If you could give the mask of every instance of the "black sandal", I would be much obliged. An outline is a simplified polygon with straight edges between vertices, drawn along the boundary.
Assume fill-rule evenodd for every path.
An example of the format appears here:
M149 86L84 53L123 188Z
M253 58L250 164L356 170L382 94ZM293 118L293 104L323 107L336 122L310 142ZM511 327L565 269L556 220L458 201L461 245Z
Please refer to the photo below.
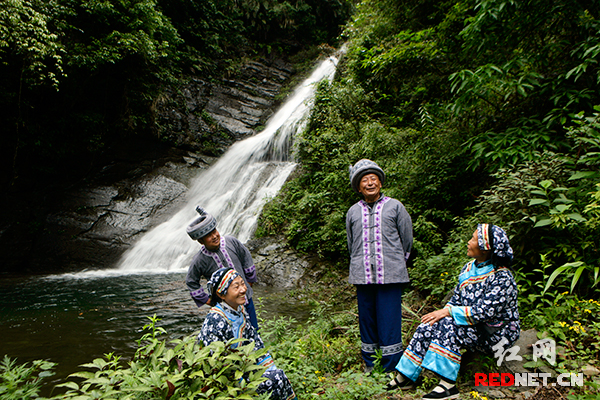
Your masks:
M385 389L387 391L399 389L404 390L409 390L413 388L414 384L410 379L406 378L402 381L403 382L398 381L398 375L396 375L395 377L394 375L393 383L387 383Z
M459 397L459 392L456 386L452 386L451 388L447 389L441 385L437 385L445 391L441 392L432 391L423 397L424 400L446 400L455 399Z

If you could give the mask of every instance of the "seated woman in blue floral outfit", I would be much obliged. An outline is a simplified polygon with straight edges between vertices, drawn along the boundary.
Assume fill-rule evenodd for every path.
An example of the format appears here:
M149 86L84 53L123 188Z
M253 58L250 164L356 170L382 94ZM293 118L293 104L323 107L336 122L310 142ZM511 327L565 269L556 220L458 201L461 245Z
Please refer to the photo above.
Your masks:
M211 295L210 299L211 309L205 320L197 339L206 346L215 341L227 342L228 340L241 338L255 341L255 351L264 348L263 342L253 325L249 322L249 318L244 308L247 288L243 279L233 268L221 268L213 273L208 283L208 290ZM297 399L289 380L282 369L277 369L270 354L266 353L258 359L258 365L266 366L267 370L261 375L267 379L259 385L257 390L259 394L269 392L271 400L286 400Z
M423 368L433 371L440 376L440 382L431 392L422 398L429 400L445 400L460 397L455 384L460 365L462 349L476 350L493 355L498 346L508 349L518 338L520 333L520 325L517 298L517 286L509 267L513 257L513 252L504 230L494 225L480 223L467 245L467 255L474 258L462 268L453 296L444 308L428 313L421 318L421 322L396 367L399 372L387 386L387 390L400 389L410 389L418 378Z

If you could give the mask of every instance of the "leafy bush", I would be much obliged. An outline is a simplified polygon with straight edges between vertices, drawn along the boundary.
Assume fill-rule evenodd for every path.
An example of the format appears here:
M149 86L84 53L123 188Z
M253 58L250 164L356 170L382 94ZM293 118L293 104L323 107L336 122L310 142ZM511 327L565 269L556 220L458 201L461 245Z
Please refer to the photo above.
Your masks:
M0 397L4 400L28 400L38 398L42 379L54 375L51 370L56 363L40 360L33 361L29 367L27 364L17 365L16 360L12 359L5 355L3 359L0 363Z
M575 116L567 137L577 152L572 155L546 152L534 162L522 164L513 172L501 171L495 175L499 182L484 193L480 200L480 214L493 215L505 224L513 236L511 243L516 251L516 267L524 278L523 285L529 285L526 290L536 296L553 286L562 291L565 287L574 292L578 282L584 282L579 278L584 276L586 284L579 286L579 293L584 296L597 293L600 271L598 264L599 233L598 229L597 192L600 177L597 171L598 161L597 155L600 150L600 131L598 123L599 114L595 113L587 118L580 114ZM536 282L545 282L540 288Z
M158 320L155 315L143 329L148 331L139 341L140 346L126 368L121 365L120 358L111 353L105 355L105 359L97 359L82 366L96 371L84 371L73 373L70 377L84 379L79 383L73 380L57 385L68 389L66 393L55 398L92 399L145 399L164 398L172 400L179 399L241 399L268 398L266 394L262 396L256 395L256 387L265 380L261 376L266 368L256 365L256 361L266 350L255 352L253 342L232 349L232 345L243 341L236 339L226 342L213 342L209 346L201 347L196 344L194 335L171 341L175 346L171 348L167 347L167 342L158 338L165 333L164 329L156 326Z
M577 372L583 363L595 363L600 357L600 302L593 300L582 300L566 292L555 294L547 307L538 308L523 316L524 323L537 329L541 338L553 338L556 342L556 363L553 367L560 373ZM525 366L537 368L547 363L543 358L536 362L532 361Z
M277 366L285 370L299 399L312 398L316 395L328 399L360 399L369 398L383 391L383 385L389 380L386 374L376 372L368 376L363 374L356 305L354 302L341 305L340 310L334 310L331 303L323 301L319 302L313 301L314 308L308 321L300 327L294 319L279 318L265 321L261 324L261 335L268 341L271 353L277 361Z

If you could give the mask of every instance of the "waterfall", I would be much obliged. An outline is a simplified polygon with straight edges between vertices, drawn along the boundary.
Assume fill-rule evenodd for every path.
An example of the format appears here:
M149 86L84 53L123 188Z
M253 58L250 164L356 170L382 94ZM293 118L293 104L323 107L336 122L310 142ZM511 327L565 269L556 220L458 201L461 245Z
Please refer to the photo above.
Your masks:
M199 244L189 238L185 231L186 226L196 217L195 206L200 205L217 219L217 228L222 235L234 235L242 242L246 242L254 233L259 215L266 201L275 196L296 165L288 156L294 134L304 129L310 112L317 83L324 79L332 80L338 59L330 57L320 63L308 79L299 85L273 116L268 120L264 130L258 134L232 145L216 163L199 174L190 186L185 206L169 220L150 230L124 254L119 263L118 269L122 273L179 272L186 270L192 257L199 249Z

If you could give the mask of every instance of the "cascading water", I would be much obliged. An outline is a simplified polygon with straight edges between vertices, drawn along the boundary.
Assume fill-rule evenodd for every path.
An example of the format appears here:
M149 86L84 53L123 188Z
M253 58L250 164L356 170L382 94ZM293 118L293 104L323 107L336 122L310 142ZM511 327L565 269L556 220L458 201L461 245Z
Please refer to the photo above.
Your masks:
M294 133L304 128L311 106L316 82L334 77L336 58L330 58L322 63L271 118L263 132L234 145L210 168L201 172L190 187L187 205L169 220L145 234L123 257L118 268L88 271L11 281L0 281L0 353L27 362L38 359L47 359L59 363L53 380L45 390L50 394L50 386L62 382L82 364L111 352L128 358L135 352L135 343L141 334L139 328L148 322L148 316L154 314L161 320L160 326L166 328L172 338L193 334L200 326L209 307L197 308L182 281L192 256L200 247L185 234L185 227L196 216L195 207L199 203L217 218L220 233L236 235L243 243L251 237L259 214L266 199L275 195L296 165L287 158ZM309 314L303 302L293 297L286 297L274 303L264 302L260 306L267 316L291 316L304 321ZM258 297L268 293L270 288L258 285L255 289Z
M217 228L221 234L231 234L243 242L247 241L254 232L259 214L267 199L275 195L297 164L288 159L290 146L294 134L305 127L312 103L317 83L324 79L332 80L338 59L332 56L322 62L315 70L309 78L304 81L274 115L269 120L264 130L258 134L235 144L210 168L200 173L191 186L186 204L183 209L166 222L156 227L143 236L121 259L118 269L119 273L179 272L186 269L191 258L198 250L198 245L187 236L185 228L196 215L195 208L199 204L215 217L218 222Z

